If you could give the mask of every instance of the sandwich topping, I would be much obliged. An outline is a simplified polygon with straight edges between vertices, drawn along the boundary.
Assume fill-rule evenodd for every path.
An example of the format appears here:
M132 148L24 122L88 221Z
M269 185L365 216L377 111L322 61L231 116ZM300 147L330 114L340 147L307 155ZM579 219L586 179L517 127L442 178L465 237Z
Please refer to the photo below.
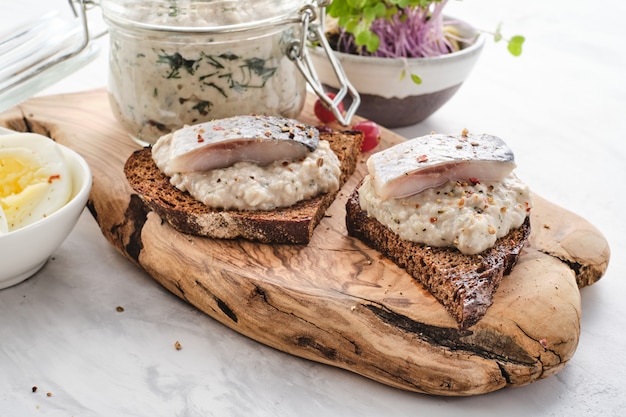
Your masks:
M171 184L209 206L227 209L252 210L270 210L280 207L287 207L322 193L333 192L339 189L340 163L327 141L319 139L318 130L294 120L270 116L238 116L185 127L160 138L152 149L153 159L161 171L170 178Z
M529 188L511 172L515 166L513 153L501 139L487 135L469 135L464 132L461 136L445 135L429 135L407 141L371 156L367 163L369 172L359 190L359 199L362 208L405 240L441 247L451 246L466 254L477 254L493 246L498 238L505 236L510 230L520 227L528 215L532 205Z
M482 181L500 181L515 168L514 154L500 138L489 135L473 135L465 132L459 136L453 135L433 134L406 141L371 156L367 161L368 171L372 175L374 189L383 199L404 197L418 193L426 189L442 185L448 181L460 179L476 178Z

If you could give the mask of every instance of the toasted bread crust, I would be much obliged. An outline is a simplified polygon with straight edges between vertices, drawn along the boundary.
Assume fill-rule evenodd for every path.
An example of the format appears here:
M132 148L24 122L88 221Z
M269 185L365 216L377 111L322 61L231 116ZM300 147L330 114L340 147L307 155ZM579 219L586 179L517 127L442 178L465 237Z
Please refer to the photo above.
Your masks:
M454 248L433 247L400 239L399 236L362 210L360 206L357 186L348 199L346 205L346 222L348 234L361 240L387 257L421 283L447 310L451 316L455 318L461 329L468 328L479 321L492 303L492 298L504 275L509 274L516 263L530 232L530 221L528 216L521 227L511 231L505 236L497 240L495 246L477 255L466 255Z
M300 202L290 207L267 211L226 210L209 207L171 185L168 177L161 172L153 161L150 148L144 148L133 153L126 162L124 169L128 182L149 208L166 220L176 229L184 233L206 237L226 239L242 238L267 243L306 244L311 239L314 229L324 216L326 210L332 203L337 193L326 193L311 199ZM362 133L357 131L344 131L329 133L320 133L320 139L328 140L332 149L339 158L341 165L340 188L355 169L363 137Z

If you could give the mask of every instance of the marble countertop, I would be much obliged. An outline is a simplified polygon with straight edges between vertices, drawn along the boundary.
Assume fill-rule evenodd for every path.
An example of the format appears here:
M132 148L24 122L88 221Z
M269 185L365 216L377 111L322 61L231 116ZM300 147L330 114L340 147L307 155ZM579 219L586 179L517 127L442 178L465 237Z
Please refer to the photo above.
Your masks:
M576 354L558 375L521 387L468 398L441 398L401 391L339 369L293 357L241 336L176 298L118 253L103 238L94 219L85 211L75 229L38 274L18 285L0 291L0 416L19 416L381 416L623 416L626 409L626 302L626 233L624 185L626 178L626 88L625 76L626 2L603 0L586 7L567 0L517 2L497 0L452 2L449 13L473 22L480 28L492 29L502 20L504 33L523 33L527 39L522 58L509 57L502 43L487 42L483 55L467 82L447 105L421 124L394 130L407 138L434 131L445 132L467 129L501 135L515 151L519 176L540 195L586 218L605 235L613 252L608 271L598 283L582 290L581 336ZM50 95L106 86L106 39L101 39L103 51L93 63L40 93ZM27 0L3 5L0 22L7 22L7 10L23 18L32 17L34 10L68 7L64 1Z

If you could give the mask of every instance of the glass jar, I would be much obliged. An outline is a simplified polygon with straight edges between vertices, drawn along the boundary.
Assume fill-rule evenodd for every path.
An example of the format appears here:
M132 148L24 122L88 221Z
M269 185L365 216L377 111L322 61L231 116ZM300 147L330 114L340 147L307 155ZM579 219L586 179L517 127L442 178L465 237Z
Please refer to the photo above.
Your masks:
M160 136L186 125L242 114L267 114L296 118L304 107L307 80L315 92L326 97L308 59L306 44L307 39L316 39L320 29L308 24L320 16L319 7L323 3L311 0L101 0L100 4L110 35L109 79L108 83L109 99L115 116L132 137L142 145L154 143ZM346 91L355 96L349 85Z

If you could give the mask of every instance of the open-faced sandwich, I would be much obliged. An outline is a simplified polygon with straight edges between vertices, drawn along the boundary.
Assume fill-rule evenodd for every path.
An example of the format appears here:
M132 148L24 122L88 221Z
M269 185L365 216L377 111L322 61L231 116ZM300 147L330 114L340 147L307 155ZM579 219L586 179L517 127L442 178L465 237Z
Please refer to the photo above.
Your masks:
M447 310L456 320L461 328L466 328L478 322L492 303L492 297L503 277L511 271L530 233L531 196L529 188L511 172L516 167L513 153L500 138L486 134L476 135L464 131L459 135L433 134L409 140L372 155L367 162L368 173L346 202L346 223L349 234L360 239L386 256L420 282Z
M268 243L307 243L344 182L354 172L363 137L361 132L351 131L320 133L316 128L292 119L269 116L250 115L227 118L185 127L160 138L153 146L136 151L126 162L124 170L129 183L149 207L181 232L202 236L227 239L242 238Z

